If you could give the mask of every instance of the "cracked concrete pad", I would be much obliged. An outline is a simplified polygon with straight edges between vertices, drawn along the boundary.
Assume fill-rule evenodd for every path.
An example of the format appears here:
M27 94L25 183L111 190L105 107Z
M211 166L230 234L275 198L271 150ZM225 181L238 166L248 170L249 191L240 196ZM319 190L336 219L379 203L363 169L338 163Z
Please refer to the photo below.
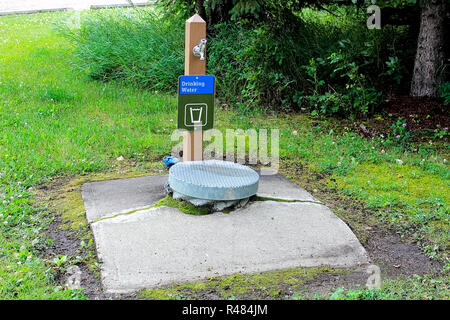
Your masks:
M319 200L315 199L312 195L302 188L296 184L286 178L280 174L273 174L269 175L260 175L260 177L258 189L257 196L264 197L286 200L309 201L320 202Z
M165 197L166 193L164 189L164 185L168 179L168 175L155 175L135 178L111 180L87 183L82 186L82 196L84 203L86 212L87 220L90 223L106 217L110 217L117 214L147 207L155 204L161 199Z
M155 204L165 196L164 184L168 181L168 175L163 175L159 176L150 176L94 182L84 184L82 188L82 195L85 206L87 219L89 223L118 214L148 207ZM277 174L271 175L261 175L257 195L263 197L273 198L285 200L310 201L320 202L305 190L287 179L283 175Z
M368 263L368 257L364 249L346 224L339 219L325 206L313 203L264 201L256 201L242 209L236 210L229 214L217 213L209 215L197 216L185 214L174 208L162 206L98 221L91 225L96 241L98 256L102 264L102 282L107 292L131 292L139 289L156 287L169 284L196 281L209 277L227 275L238 273L252 273L301 266L309 267L324 265L350 267Z

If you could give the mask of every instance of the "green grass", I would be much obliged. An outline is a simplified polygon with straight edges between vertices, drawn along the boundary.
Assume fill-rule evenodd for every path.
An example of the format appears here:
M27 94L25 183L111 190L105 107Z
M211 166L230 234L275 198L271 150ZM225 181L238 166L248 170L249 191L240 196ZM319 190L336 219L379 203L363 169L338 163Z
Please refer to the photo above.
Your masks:
M72 67L74 46L54 30L54 23L59 24L71 14L61 12L0 17L0 299L83 299L83 292L66 289L57 282L58 274L64 271L64 266L43 257L43 250L50 244L43 231L56 212L47 206L37 207L32 190L39 184L51 182L55 177L113 170L117 164L116 158L122 156L135 167L144 167L168 154L175 143L170 141L170 136L176 125L176 99L173 95L157 93L131 87L118 82L96 82L88 79L87 74L76 72ZM280 153L282 166L288 172L296 165L307 165L313 173L321 173L339 191L364 201L377 217L403 227L402 232L417 239L428 254L446 262L448 249L448 163L443 160L449 158L448 145L444 143L413 146L419 150L413 152L394 145L384 146L381 138L366 140L351 132L351 123L311 117L307 115L266 115L256 110L246 114L218 109L216 113L217 129L280 128ZM69 208L66 217L80 223L80 212L71 212ZM424 291L432 285L430 281L417 282ZM402 166L397 165L397 159L404 161ZM388 287L393 288L394 284L387 282ZM406 286L406 291L416 289ZM405 295L394 295L399 299Z
M62 290L54 292L56 288L51 267L38 257L42 247L47 245L41 231L49 222L44 210L35 210L29 188L45 181L56 175L88 172L111 168L110 161L120 156L137 161L148 161L166 153L170 144L167 138L176 125L171 120L175 119L175 100L173 96L152 93L123 86L118 83L99 83L87 81L85 75L76 73L71 68L71 54L73 50L70 44L53 30L53 24L67 18L66 13L20 15L0 17L0 222L0 279L0 297L9 299L40 298L71 298L72 293Z
M328 298L332 300L398 300L402 299L409 300L430 300L434 299L445 300L449 300L449 295L450 279L447 277L440 277L434 278L427 275L423 276L414 275L413 277L405 279L392 279L385 281L380 289L368 289L346 290L344 288L340 288L326 296L320 297L324 299Z
M438 246L435 250L439 250L445 255L450 245L449 231L449 215L450 209L449 181L441 179L436 175L424 172L417 167L408 165L362 164L354 171L344 177L337 177L338 186L344 193L364 199L366 208L379 212L381 216L389 222L407 229L417 229L416 237L422 236L430 242Z

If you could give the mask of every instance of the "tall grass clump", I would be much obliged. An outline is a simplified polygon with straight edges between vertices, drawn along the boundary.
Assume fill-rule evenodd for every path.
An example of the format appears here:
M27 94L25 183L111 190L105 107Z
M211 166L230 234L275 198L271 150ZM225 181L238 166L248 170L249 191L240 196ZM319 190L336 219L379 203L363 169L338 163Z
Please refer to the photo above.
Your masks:
M105 81L121 79L127 83L138 87L164 91L173 91L176 85L178 76L184 73L184 26L177 18L164 17L149 9L132 8L134 9L123 9L105 10L90 12L82 16L79 28L71 28L67 25L59 25L58 29L76 44L74 64L75 68L87 74L90 79Z

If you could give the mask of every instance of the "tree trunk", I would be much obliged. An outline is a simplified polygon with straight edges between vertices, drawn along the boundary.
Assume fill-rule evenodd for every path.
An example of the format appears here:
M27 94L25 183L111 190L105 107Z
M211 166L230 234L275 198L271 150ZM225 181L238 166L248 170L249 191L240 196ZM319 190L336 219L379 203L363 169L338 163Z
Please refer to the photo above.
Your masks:
M231 16L230 12L233 7L233 0L224 0L220 1L216 1L213 6L212 1L208 2L209 6L208 7L209 14L208 21L208 27L210 27L220 23L229 22L231 18Z
M204 7L204 0L196 0L195 5L197 12L201 17L204 21L207 21L205 5Z
M436 97L438 87L441 81L440 77L441 69L445 61L444 38L444 21L446 17L445 5L443 1L435 0L430 0L425 3L422 9L421 16L421 22L416 55L411 87L411 96L422 97Z

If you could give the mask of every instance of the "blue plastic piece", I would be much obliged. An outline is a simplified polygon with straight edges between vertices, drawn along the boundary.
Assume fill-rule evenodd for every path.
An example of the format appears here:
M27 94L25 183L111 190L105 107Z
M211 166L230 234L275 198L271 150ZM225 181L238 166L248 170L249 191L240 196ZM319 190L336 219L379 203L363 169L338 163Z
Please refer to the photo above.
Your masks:
M163 158L163 162L164 162L166 167L170 168L173 165L179 162L179 159L175 157L170 156L166 156Z
M235 200L247 198L256 194L258 189L259 175L256 171L243 165L227 161L209 160L203 161L192 161L182 162L170 168L168 183L172 190L185 195L201 199L216 200Z

